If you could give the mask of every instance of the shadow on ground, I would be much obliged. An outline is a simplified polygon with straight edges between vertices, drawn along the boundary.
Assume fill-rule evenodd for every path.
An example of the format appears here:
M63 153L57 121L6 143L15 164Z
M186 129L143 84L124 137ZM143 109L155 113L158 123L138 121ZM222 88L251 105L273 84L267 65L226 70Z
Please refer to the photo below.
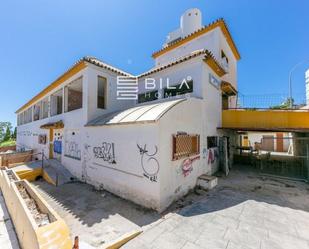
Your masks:
M219 174L218 176L220 184L214 190L207 192L202 192L200 197L193 193L186 197L186 201L191 203L196 202L193 209L189 207L179 210L178 214L185 216L191 216L223 210L240 204L250 200L293 209L309 212L309 184L304 182L285 179L263 175L248 166L236 165L227 177ZM169 208L172 210L175 208L173 205ZM187 206L184 202L183 206Z
M106 191L100 191L96 190L90 185L79 182L70 183L57 187L51 185L42 180L33 183L44 193L45 197L48 196L49 202L56 202L59 207L55 209L61 210L62 209L70 213L84 224L90 227L113 215L119 215L129 220L133 223L139 226L144 226L160 218L160 215L154 211L147 209L116 196ZM55 207L55 204L51 205Z

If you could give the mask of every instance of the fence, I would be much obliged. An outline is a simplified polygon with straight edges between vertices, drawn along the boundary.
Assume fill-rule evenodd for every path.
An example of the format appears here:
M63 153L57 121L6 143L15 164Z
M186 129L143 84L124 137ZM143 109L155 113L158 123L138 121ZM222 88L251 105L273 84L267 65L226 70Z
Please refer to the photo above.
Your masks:
M290 108L290 99L288 95L286 94L272 94L250 95L246 95L239 93L238 92L237 101L237 108L263 109L286 109ZM306 102L305 94L303 93L295 93L294 95L293 93L292 104L292 109L298 109L304 106Z
M249 146L246 148L239 146L240 152L234 156L234 162L248 165L259 171L260 173L273 175L308 181L309 179L309 137L285 137L279 138L273 137L263 137L260 143ZM288 140L288 146L284 149L278 151L278 144L280 144L280 149L282 144L287 143Z

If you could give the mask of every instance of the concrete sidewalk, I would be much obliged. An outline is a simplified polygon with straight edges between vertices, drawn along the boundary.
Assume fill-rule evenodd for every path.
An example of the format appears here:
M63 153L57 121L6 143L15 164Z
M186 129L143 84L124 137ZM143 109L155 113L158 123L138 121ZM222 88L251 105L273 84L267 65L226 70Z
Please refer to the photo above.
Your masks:
M111 242L116 240L125 234L138 230L142 227L152 223L162 217L158 213L141 207L133 203L120 198L106 191L96 191L92 186L78 182L66 184L56 187L44 181L37 181L32 183L47 202L65 221L70 228L72 239L78 235L81 242L81 248L86 248L85 243L95 248L103 248Z
M5 202L1 192L0 190L0 248L3 249L20 249L18 241L14 228L7 210Z
M283 180L270 179L246 172L233 170L228 178L220 178L218 187L197 197L186 197L195 203L181 209L177 212L168 214L166 218L150 226L145 232L122 247L127 249L132 248L136 249L143 248L172 248L193 249L197 248L218 249L243 249L247 248L258 249L309 249L309 188L308 184Z

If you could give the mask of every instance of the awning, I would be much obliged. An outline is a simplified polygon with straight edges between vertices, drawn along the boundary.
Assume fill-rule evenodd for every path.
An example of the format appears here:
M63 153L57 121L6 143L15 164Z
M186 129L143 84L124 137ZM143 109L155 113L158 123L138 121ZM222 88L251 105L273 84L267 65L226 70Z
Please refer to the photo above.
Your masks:
M47 123L43 125L40 126L41 129L60 129L64 127L64 125L62 121L61 120L59 121Z
M237 94L237 90L235 89L231 83L224 81L222 81L221 85L221 89L223 93L224 94L228 96L235 96Z
M182 98L184 99L178 99L169 101L159 102L152 104L145 104L141 105L121 111L103 115L89 122L86 126L96 126L124 124L140 123L144 123L155 122L160 119L163 115L176 105L187 100L188 99Z

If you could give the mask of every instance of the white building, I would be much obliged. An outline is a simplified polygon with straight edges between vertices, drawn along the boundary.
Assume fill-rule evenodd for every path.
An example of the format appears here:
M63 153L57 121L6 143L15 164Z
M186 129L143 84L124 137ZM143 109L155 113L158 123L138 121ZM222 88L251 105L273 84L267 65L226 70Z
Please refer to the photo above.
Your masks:
M236 106L237 75L237 62L240 56L224 21L220 19L206 26L201 25L201 12L197 9L192 9L185 12L181 19L181 27L170 34L162 49L154 53L155 67L142 74L135 76L93 58L85 57L80 60L56 80L16 111L18 120L18 129L17 140L18 148L31 148L60 161L74 175L81 180L147 207L162 211L175 200L185 194L196 185L197 178L203 174L211 174L219 168L218 132L217 127L221 127L221 109ZM122 80L138 82L138 99L119 99L125 96L117 91L117 76L122 76Z

